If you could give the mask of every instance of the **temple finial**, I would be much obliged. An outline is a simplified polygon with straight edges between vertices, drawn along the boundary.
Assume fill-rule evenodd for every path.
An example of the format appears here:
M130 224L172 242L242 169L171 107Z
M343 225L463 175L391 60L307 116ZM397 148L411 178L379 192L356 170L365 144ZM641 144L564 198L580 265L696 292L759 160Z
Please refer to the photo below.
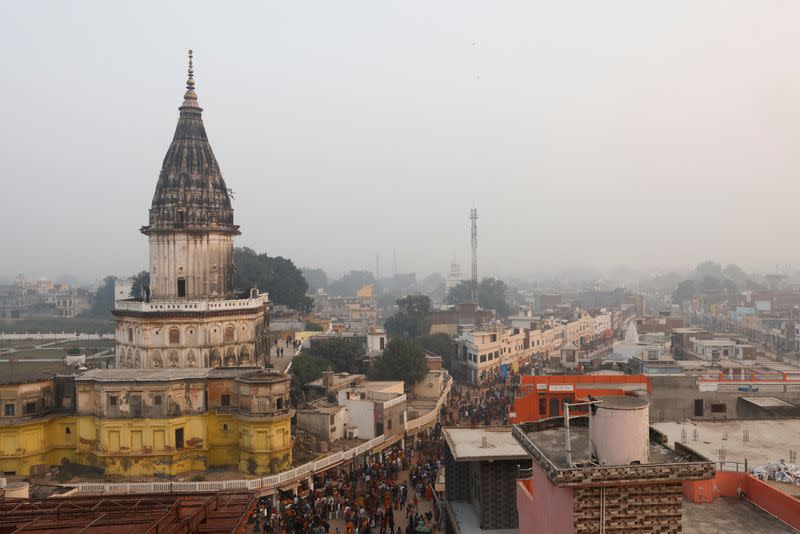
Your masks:
M195 84L193 76L193 50L190 49L188 52L188 69L187 90L193 89Z
M186 83L186 91L184 95L184 102L182 107L199 107L197 104L197 96L195 92L195 83L193 74L193 50L188 50L188 75Z

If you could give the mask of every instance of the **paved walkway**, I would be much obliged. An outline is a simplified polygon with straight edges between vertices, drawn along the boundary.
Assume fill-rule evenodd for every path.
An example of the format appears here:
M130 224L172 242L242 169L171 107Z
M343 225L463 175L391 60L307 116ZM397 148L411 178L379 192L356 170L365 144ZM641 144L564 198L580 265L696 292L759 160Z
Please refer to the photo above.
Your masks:
M273 365L275 369L280 371L285 372L294 357L300 354L302 347L296 351L291 345L287 346L283 342L279 342L277 346L275 344L271 344L270 349L269 363ZM278 356L278 348L283 349L283 356Z

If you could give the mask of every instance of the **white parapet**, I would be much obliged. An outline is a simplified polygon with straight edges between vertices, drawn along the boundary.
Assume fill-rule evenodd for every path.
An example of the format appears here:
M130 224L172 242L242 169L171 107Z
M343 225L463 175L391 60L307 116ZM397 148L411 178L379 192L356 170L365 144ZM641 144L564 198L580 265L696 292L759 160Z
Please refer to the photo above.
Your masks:
M222 300L155 300L147 302L132 300L123 300L115 302L115 310L139 312L158 312L183 311L187 312L208 311L219 311L245 309L256 309L263 306L269 301L267 293L262 293L253 298Z

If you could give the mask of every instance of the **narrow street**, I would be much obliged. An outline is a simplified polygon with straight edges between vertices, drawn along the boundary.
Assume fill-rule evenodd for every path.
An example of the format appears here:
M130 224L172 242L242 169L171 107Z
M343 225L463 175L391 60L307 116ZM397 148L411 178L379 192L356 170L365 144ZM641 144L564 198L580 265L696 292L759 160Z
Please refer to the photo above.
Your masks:
M371 534L426 533L438 531L439 515L435 505L434 486L441 461L442 443L441 431L438 427L433 430L425 431L420 439L408 438L405 449L398 445L371 457L365 466L350 470L344 469L315 477L314 488L299 491L297 495L283 495L274 503L263 497L258 510L250 520L251 532L277 534L311 533L318 534Z

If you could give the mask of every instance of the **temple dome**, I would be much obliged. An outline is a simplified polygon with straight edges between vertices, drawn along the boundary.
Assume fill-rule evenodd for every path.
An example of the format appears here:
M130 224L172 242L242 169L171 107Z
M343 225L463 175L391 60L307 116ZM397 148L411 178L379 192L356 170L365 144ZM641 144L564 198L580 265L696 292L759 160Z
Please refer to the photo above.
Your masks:
M238 234L238 227L234 223L230 196L218 164L208 140L202 119L202 109L198 104L194 86L192 55L190 50L188 76L184 101L179 109L180 113L174 136L163 161L149 215L149 225L142 228L143 234L177 231L215 231Z

